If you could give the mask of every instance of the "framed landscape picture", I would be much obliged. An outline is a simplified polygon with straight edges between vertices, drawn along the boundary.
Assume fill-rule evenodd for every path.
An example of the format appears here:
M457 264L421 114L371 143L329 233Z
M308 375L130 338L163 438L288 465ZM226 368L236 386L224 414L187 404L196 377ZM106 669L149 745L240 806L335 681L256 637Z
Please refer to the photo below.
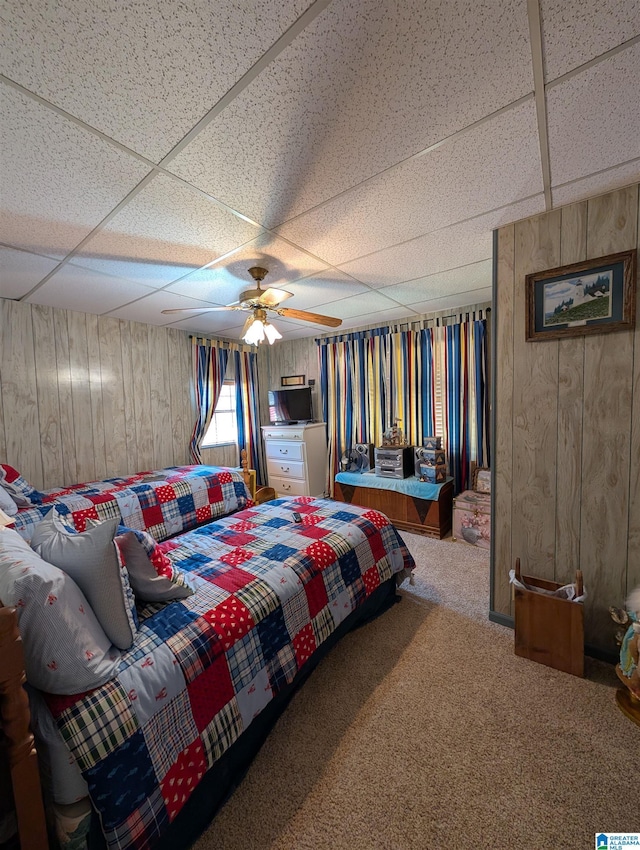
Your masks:
M294 386L305 386L305 375L293 375L291 376L281 376L281 386L285 387Z
M527 301L526 334L527 341L533 341L633 329L635 324L636 271L636 249L533 274L526 275L526 297Z

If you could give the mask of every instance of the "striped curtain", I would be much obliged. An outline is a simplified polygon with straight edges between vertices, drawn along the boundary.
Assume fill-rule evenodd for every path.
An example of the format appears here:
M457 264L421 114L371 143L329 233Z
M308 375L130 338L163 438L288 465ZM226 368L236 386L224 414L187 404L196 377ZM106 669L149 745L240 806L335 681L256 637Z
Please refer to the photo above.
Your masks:
M226 348L218 347L210 340L193 337L192 342L192 349L197 417L190 442L190 456L194 463L201 464L202 460L200 448L201 442L211 422L219 396L227 366L229 353Z
M266 465L260 431L259 404L259 393L257 355L255 351L233 349L235 371L236 405L239 449L246 448L249 467L256 470L257 485L266 485Z
M469 487L470 464L489 465L487 399L486 381L488 357L485 319L445 326L397 331L386 327L335 337L318 339L320 375L324 420L327 424L329 455L329 492L333 493L333 478L338 471L342 454L359 442L370 442L380 446L384 431L398 423L409 445L423 445L424 437L439 434L442 438L456 493Z
M329 461L328 489L332 494L334 474L338 472L342 454L356 443L363 442L381 443L383 431L388 427L387 402L389 391L389 343L388 328L381 328L370 331L317 340L323 410L323 418L327 425Z
M391 334L390 395L390 413L388 419L392 425L394 421L401 427L407 442L411 445L422 445L424 437L435 434L435 392L433 362L433 329L426 328L418 330Z
M446 450L450 473L454 479L454 488L457 493L470 486L470 465L472 460L479 466L489 466L486 384L488 355L486 340L486 320L478 320L436 328L436 340L442 351L441 363L443 394L443 445Z

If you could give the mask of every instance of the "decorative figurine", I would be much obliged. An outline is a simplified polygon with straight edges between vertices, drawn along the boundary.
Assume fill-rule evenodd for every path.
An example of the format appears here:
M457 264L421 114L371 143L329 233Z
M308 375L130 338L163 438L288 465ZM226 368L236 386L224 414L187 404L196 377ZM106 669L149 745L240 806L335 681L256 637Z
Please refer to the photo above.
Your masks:
M388 446L399 447L407 445L403 437L403 432L397 421L396 421L392 427L388 429L383 433L382 446Z
M620 660L616 667L616 672L621 682L625 685L625 689L619 689L616 693L616 700L619 707L628 718L640 726L640 586L632 592L626 604L626 610L610 606L609 610L614 622L627 628L617 630L616 639L620 646Z

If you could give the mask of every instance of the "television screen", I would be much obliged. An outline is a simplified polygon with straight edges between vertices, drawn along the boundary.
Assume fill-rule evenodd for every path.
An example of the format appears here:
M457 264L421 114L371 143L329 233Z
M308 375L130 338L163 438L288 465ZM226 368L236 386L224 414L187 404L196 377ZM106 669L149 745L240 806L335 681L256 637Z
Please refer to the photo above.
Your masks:
M274 424L294 423L304 421L309 421L313 419L311 387L303 387L268 391L270 421Z

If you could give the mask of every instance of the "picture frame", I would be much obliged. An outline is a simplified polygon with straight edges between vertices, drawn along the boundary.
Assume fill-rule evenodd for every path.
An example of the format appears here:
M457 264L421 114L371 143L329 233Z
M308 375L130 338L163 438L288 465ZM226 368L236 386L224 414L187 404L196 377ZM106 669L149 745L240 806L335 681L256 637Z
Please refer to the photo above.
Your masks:
M290 376L281 376L281 386L284 387L305 386L305 375L294 375Z
M565 266L526 275L526 341L539 341L627 330L635 328L637 263L637 250L633 249Z
M491 492L491 470L487 467L474 467L472 478L472 489L476 492L490 494Z

